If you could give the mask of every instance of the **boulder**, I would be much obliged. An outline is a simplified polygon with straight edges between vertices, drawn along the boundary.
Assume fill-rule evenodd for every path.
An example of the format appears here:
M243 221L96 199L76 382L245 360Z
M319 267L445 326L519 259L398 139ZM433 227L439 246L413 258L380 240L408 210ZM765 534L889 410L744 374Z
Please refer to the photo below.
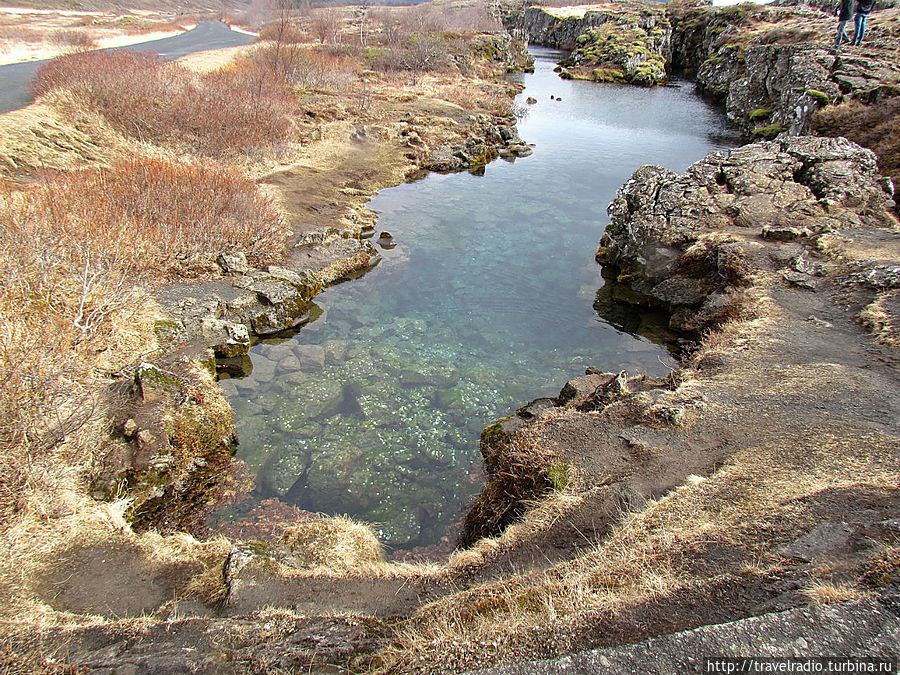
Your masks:
M236 275L246 274L250 269L246 256L240 252L229 252L222 252L217 258L216 261L224 273Z
M728 154L715 151L680 175L660 167L642 166L620 190L608 209L611 221L598 247L597 260L605 267L603 275L634 291L634 300L659 305L673 312L673 326L700 330L727 317L734 305L731 300L737 290L749 284L754 271L767 269L783 258L787 264L803 251L790 242L812 240L830 230L850 226L879 225L894 222L890 213L891 195L878 171L874 153L844 139L796 137L780 141L750 144ZM808 265L784 277L790 282L814 289ZM772 247L787 247L784 257L776 254Z

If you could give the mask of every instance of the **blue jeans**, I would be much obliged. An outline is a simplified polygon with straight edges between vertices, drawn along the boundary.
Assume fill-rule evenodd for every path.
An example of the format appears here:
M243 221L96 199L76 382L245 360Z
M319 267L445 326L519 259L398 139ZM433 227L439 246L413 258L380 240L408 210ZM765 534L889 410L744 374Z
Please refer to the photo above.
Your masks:
M843 41L850 41L850 38L846 32L845 27L849 20L842 20L838 22L837 35L835 45L835 47L840 47Z
M867 14L863 14L857 13L855 16L855 32L851 44L856 45L860 45L865 33L866 27L866 23L868 16Z

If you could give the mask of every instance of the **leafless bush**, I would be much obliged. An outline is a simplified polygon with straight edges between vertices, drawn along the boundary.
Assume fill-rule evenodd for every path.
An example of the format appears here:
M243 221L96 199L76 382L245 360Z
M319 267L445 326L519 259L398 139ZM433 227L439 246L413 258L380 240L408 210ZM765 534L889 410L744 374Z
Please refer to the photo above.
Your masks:
M0 528L21 505L24 494L34 482L42 480L40 467L50 453L58 453L58 445L93 416L93 402L88 390L97 358L111 346L113 326L122 320L127 324L134 305L134 287L108 258L45 228L47 216L7 189L0 197L0 377Z
M146 333L134 327L141 321L147 322L146 297L140 286L141 281L201 275L214 269L214 257L224 249L244 251L257 265L277 259L282 252L285 232L279 214L254 183L232 170L212 164L178 164L162 160L134 159L105 170L83 170L45 176L39 183L17 191L6 185L0 195L0 526L18 506L32 484L40 479L43 463L60 451L61 443L96 416L97 382L106 369L118 370L146 346Z
M373 69L386 72L397 71L407 71L415 74L442 70L450 64L451 60L450 46L440 36L433 34L416 34L402 47L393 47L379 50L373 53L370 64Z
M447 33L468 34L484 32L495 32L501 28L499 21L491 12L487 3L480 2L467 6L438 6L428 3L402 9L380 8L371 10L372 28L378 32L378 41L383 45L399 45L405 43L412 35Z
M53 42L60 47L67 49L73 49L77 51L88 50L96 48L96 44L93 38L86 32L79 30L66 30L56 32L53 36Z
M41 221L40 231L83 251L82 257L93 261L108 260L113 268L124 270L133 277L152 278L193 277L215 269L214 258L222 250L241 250L254 262L261 264L280 255L284 232L278 212L253 182L231 169L210 163L178 163L140 158L117 164L110 169L73 171L46 178L43 183L19 197L32 221Z
M257 37L257 41L270 41L285 44L296 44L305 43L310 41L310 37L307 33L297 26L291 24L285 25L280 22L276 21L265 26L261 29Z
M383 45L394 46L400 44L401 40L400 27L400 23L391 9L386 7L377 7L369 10L369 21L371 29L377 34L378 42Z
M288 45L280 51L281 64L279 70L280 75L289 83L306 91L345 91L357 78L360 68L355 59L335 54L326 49ZM275 60L274 45L257 50L255 57L270 65Z
M154 55L123 51L74 54L54 59L39 69L32 83L32 91L36 98L55 89L69 89L87 105L99 111L115 129L138 140L178 146L186 150L212 156L255 153L275 146L292 137L296 102L285 84L275 73L247 59L227 69L198 76L176 63L167 62Z
M323 44L338 44L342 25L342 17L338 9L331 7L327 8L322 8L312 11L310 18L310 28L313 35Z

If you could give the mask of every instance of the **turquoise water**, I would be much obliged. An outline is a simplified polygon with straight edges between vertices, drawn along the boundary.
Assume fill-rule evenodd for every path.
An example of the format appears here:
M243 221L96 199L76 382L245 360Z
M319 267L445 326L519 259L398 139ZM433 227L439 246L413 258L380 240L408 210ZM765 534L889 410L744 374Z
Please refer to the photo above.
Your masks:
M328 289L316 299L323 315L290 338L252 347L253 374L224 384L235 411L240 442L238 455L256 475L255 501L275 497L304 509L353 516L373 523L386 543L397 548L431 543L442 537L482 486L478 440L482 427L538 396L555 395L566 381L591 366L614 371L664 373L673 361L663 345L665 318L611 305L600 290L604 284L593 256L607 218L605 209L619 187L641 163L658 163L680 171L709 152L732 144L721 115L696 96L691 86L644 89L559 80L553 72L555 53L543 49L519 99L536 98L519 126L521 137L535 146L532 157L491 163L483 174L430 175L423 180L382 191L369 205L379 216L378 229L390 232L398 246L382 252L383 262L363 278Z

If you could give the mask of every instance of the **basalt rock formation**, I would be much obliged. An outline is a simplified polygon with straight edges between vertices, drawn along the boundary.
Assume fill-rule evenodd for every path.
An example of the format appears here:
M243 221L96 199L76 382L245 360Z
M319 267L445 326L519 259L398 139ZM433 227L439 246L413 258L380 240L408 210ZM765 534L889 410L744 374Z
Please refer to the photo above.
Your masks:
M771 139L782 133L793 135L809 133L814 113L825 106L852 99L867 103L897 95L900 85L900 56L896 9L885 10L872 20L863 48L834 50L835 17L811 7L768 7L749 4L718 8L698 3L676 2L661 8L657 4L609 3L578 10L531 7L507 18L507 24L526 33L531 41L550 47L574 50L563 62L562 76L601 81L624 81L642 85L662 84L671 71L695 76L702 91L725 105L727 114L748 136Z
M726 153L712 153L680 175L658 166L642 166L620 190L608 210L611 219L596 256L605 273L634 294L630 299L659 305L671 311L673 328L698 331L736 315L742 289L752 284L752 275L778 269L791 284L815 288L824 267L816 261L817 250L848 233L892 223L889 210L894 193L892 181L879 175L875 154L844 139L796 137L781 141L751 144ZM782 242L797 242L786 248Z

